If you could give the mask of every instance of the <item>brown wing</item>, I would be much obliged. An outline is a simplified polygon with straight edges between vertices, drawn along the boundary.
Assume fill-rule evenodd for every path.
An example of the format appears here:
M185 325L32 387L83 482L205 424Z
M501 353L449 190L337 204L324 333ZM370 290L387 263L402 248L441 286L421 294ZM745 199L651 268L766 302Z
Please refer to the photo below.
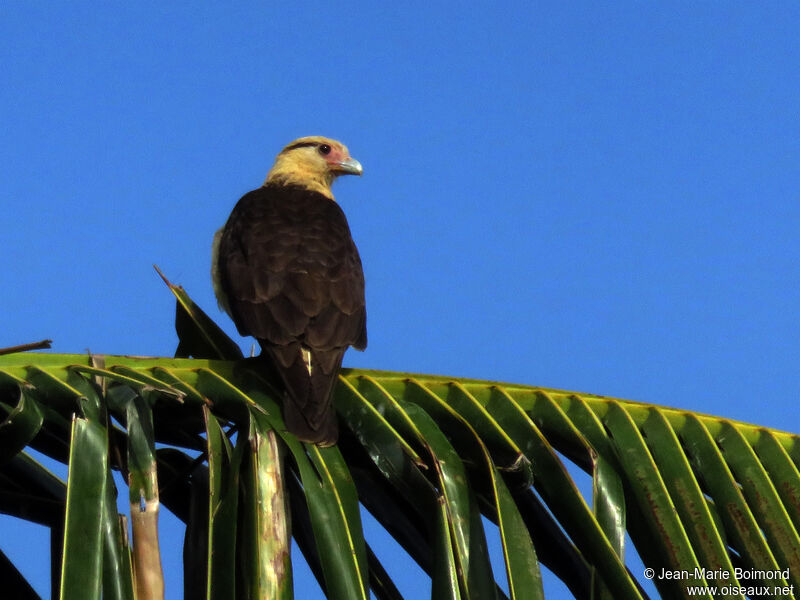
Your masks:
M360 259L343 212L336 203L322 195L299 187L270 185L246 194L235 207L223 231L218 254L220 284L239 332L244 335L251 335L272 345L284 346L297 341L309 348L324 350L353 346L359 349L366 348L366 320L363 272Z
M348 346L364 349L367 343L364 280L361 262L343 212L336 203L322 195L299 187L269 185L245 195L236 206L223 230L218 249L217 270L224 301L240 333L256 337L267 355L273 360L288 393L284 403L284 418L288 429L304 441L327 445L335 443L338 435L336 416L331 405L331 397L343 356ZM310 354L312 369L308 369L306 360Z

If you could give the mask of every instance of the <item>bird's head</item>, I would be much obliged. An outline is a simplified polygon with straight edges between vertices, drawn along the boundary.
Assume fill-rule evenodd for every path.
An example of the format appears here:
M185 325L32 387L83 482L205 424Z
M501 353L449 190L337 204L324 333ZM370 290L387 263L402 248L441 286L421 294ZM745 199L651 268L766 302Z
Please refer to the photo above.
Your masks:
M344 174L362 175L363 170L361 164L356 160L350 157L348 149L338 141L318 136L298 138L286 146L278 155L265 183L279 183L300 185L333 198L330 188L335 178Z

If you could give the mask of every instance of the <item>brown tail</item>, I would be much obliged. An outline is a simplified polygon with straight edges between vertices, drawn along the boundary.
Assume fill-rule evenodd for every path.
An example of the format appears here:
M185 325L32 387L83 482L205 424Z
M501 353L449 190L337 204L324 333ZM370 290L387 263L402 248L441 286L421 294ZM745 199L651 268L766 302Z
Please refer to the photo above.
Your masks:
M283 415L287 429L302 441L324 446L334 445L338 439L338 424L336 414L332 404L332 397L345 349L319 350L310 350L311 370L310 374L299 343L286 346L270 346L265 344L261 346L273 359L286 389L283 404Z

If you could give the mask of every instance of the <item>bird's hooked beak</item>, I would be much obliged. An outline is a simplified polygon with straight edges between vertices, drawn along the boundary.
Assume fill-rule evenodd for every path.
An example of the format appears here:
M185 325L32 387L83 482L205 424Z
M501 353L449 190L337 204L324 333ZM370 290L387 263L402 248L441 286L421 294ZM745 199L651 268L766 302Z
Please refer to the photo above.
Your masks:
M363 168L359 161L348 157L347 159L334 163L336 167L336 171L341 174L351 174L361 176L363 173Z

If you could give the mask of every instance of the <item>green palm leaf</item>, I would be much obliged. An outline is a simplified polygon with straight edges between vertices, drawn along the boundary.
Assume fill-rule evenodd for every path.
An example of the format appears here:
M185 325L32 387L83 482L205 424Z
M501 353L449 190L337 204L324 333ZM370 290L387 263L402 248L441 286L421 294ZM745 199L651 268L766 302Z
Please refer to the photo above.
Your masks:
M625 535L627 531L647 567L686 575L653 580L661 598L713 597L711 592L690 593L688 585L718 585L719 573L729 573L726 584L800 589L800 437L702 414L593 395L496 382L355 369L342 371L335 401L344 430L339 446L325 449L297 442L284 428L276 392L257 362L238 357L233 345L180 288L171 287L178 297L181 354L196 356L180 359L11 353L0 359L0 511L49 525L64 540L54 580L60 580L63 597L131 598L135 569L158 572L157 537L147 562L131 552L116 512L112 470L122 470L130 484L133 508L160 501L187 524L187 591L210 598L292 598L289 533L293 534L328 598L402 597L368 544L361 529L360 505L371 512L429 577L433 598L544 598L539 564L548 567L579 598L644 599L642 574L631 570ZM67 486L51 481L26 453L28 446L70 466ZM483 516L496 525L504 561L500 570L491 568ZM586 497L575 482L578 468L589 474L593 485ZM145 594L137 582L138 597L159 597L158 585ZM18 581L19 573L5 560L5 572Z

